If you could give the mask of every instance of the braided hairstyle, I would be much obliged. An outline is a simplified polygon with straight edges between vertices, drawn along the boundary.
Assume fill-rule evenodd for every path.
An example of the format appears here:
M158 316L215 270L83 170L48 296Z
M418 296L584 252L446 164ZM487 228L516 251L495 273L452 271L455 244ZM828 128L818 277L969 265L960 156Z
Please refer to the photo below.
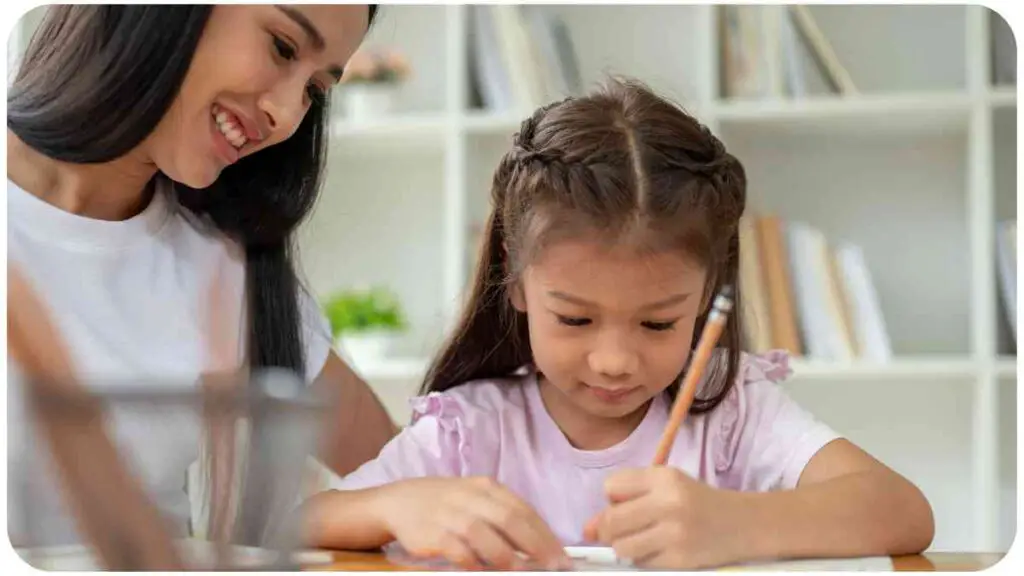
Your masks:
M420 393L445 390L474 380L506 377L533 362L526 317L512 306L509 292L528 264L550 243L596 233L609 244L636 246L638 250L680 249L703 265L708 272L700 316L695 324L694 348L707 319L713 295L726 283L738 287L738 222L745 208L746 178L742 165L705 126L637 81L613 79L592 95L571 98L542 107L523 123L493 176L490 212L470 297L456 329L429 369ZM710 411L725 397L737 377L741 347L740 314L731 315L720 341L725 350L708 366L707 377L690 410L695 413ZM674 397L679 385L679 377L666 391ZM736 307L740 307L739 290L735 291Z

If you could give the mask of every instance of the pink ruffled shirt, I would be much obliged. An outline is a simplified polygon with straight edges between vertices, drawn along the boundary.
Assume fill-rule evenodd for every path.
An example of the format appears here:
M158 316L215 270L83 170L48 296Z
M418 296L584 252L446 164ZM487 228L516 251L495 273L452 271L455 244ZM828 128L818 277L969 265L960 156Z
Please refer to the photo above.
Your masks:
M602 482L616 469L650 466L671 406L663 394L655 398L640 425L623 442L602 451L577 450L569 443L543 406L535 376L531 374L500 380L471 382L443 392L413 399L413 423L383 448L379 456L330 486L339 490L367 488L419 476L488 476L496 479L536 509L566 546L581 544L583 524L607 505ZM667 463L712 486L742 491L765 491L795 488L804 467L816 452L839 435L793 402L777 383L790 374L786 353L775 351L762 356L744 355L737 384L712 413L688 417L679 431Z

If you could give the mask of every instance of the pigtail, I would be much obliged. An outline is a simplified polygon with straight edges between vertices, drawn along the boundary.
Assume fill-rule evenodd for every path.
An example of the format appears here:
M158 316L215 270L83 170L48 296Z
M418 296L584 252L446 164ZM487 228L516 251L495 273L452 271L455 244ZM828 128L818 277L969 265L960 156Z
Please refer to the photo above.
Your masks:
M440 392L474 380L507 377L523 366L533 362L526 319L512 305L508 292L508 255L504 245L504 203L512 162L511 158L505 159L495 176L492 211L485 230L469 300L455 330L431 365L419 393Z
M704 383L695 397L690 410L690 414L699 414L712 411L719 405L731 389L739 373L743 341L743 331L741 313L732 313L727 317L726 325L720 338L717 353L707 365ZM736 227L728 240L728 250L724 263L720 266L714 282L709 284L711 297L706 297L704 310L694 325L694 332L691 344L690 359L694 354L712 308L713 298L724 286L731 285L734 291L733 298L735 303L742 302L741 287L738 282L738 265L739 233ZM682 379L689 367L689 361L676 381L667 391L673 400Z
M702 313L695 323L691 346L691 359L712 308L714 296L726 285L732 286L736 313L729 315L719 342L718 353L708 365L704 384L694 399L690 412L696 414L709 412L718 406L732 388L738 376L744 343L743 315L738 312L743 301L742 294L743 287L739 285L739 256L740 246L738 221L745 211L746 177L742 164L728 152L716 137L706 131L706 138L713 151L711 159L701 168L693 171L707 178L705 196L717 198L717 228L728 234L722 246L712 246L711 277L704 295ZM689 367L688 363L677 382L668 390L673 399L683 375Z

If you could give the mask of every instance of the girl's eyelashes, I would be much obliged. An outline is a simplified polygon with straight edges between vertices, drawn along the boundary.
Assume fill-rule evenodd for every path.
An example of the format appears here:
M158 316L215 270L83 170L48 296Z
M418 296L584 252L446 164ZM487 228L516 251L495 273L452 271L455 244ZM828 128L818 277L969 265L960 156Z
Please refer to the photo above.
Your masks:
M653 321L647 321L640 323L643 327L649 330L657 332L661 332L673 330L679 320L673 320L671 321L663 321L659 322ZM573 327L581 327L590 325L593 322L591 318L565 316L556 314L557 321L563 325Z
M674 329L677 321L673 320L674 321L656 322L643 322L642 325L646 328L650 330L660 332L664 331L668 331Z
M587 318L577 317L569 317L555 314L559 322L564 325L574 327L579 327L588 325L591 323L591 319Z

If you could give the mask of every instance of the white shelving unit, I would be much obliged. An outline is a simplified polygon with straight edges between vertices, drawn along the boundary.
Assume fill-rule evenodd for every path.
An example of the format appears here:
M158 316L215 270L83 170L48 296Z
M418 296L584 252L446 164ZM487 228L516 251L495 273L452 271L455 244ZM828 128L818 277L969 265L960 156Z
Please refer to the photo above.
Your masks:
M999 307L994 249L995 222L1016 216L1016 87L991 85L989 10L979 6L877 5L813 5L811 10L862 93L849 97L815 96L800 100L732 101L720 98L717 7L705 5L653 6L553 6L569 27L585 85L592 86L608 72L635 76L684 105L710 126L745 165L749 175L748 208L810 222L830 237L860 244L873 274L896 355L891 363L834 365L795 361L788 389L803 406L921 486L937 511L936 551L1007 550L1016 531L1016 353ZM527 111L497 114L468 109L467 6L386 5L368 43L401 48L413 63L413 76L400 90L396 115L371 122L335 121L326 190L300 241L306 277L320 295L350 284L385 284L398 292L413 326L393 361L358 367L399 421L408 417L406 399L418 386L428 361L457 312L472 265L471 227L487 213L491 172Z

